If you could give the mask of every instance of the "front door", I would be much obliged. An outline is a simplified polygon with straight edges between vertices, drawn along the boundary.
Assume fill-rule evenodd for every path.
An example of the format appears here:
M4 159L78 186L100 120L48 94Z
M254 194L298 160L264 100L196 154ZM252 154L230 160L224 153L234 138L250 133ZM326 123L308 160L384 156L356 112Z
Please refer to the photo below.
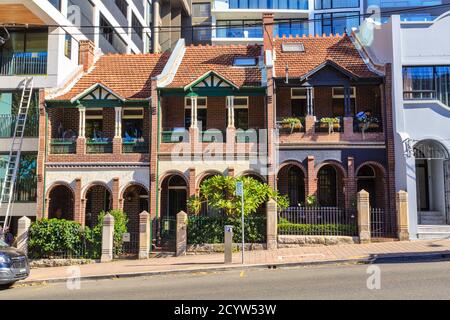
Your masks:
M418 211L429 211L430 209L429 189L428 172L428 167L427 160L416 160L416 173L417 205Z

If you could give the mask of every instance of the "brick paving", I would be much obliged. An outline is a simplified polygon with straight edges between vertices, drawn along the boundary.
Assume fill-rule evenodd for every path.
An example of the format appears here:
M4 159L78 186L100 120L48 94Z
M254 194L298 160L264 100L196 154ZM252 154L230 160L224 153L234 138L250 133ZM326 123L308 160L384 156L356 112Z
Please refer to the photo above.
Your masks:
M247 266L258 265L292 263L304 263L342 260L365 259L378 255L383 256L393 256L441 252L450 255L450 239L443 240L431 240L375 243L367 244L355 244L332 246L302 247L267 251L247 251L245 257ZM176 257L153 258L146 260L120 260L107 263L97 263L80 266L81 277L116 276L138 273L143 273L179 271L208 271L208 269L227 268L241 268L241 254L236 252L233 256L233 265L223 265L223 254L191 255ZM47 268L33 269L29 278L22 282L25 283L58 279L64 279L70 275L67 267L53 267Z

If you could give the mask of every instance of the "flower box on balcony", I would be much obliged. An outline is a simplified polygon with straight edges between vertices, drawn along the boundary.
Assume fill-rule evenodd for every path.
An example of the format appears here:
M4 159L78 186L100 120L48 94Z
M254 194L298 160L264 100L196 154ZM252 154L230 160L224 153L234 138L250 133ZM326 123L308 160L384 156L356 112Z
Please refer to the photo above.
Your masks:
M335 131L339 131L341 127L340 119L337 117L333 118L321 118L319 122L319 128L322 129L328 129L328 132L331 133Z
M292 117L286 117L288 118L283 118L279 123L280 129L281 129L285 132L292 133L295 131L299 131L299 132L304 128L303 123L304 120L302 118Z

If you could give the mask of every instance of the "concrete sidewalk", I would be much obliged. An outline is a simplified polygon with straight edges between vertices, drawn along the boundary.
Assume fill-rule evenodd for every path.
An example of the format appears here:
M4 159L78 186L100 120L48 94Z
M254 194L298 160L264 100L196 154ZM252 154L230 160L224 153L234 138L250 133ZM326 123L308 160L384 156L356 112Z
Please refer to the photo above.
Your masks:
M178 257L153 258L146 260L121 260L108 263L97 263L79 266L82 279L101 279L119 277L145 276L170 273L218 271L236 268L246 268L280 266L318 264L333 263L370 262L382 258L394 258L420 255L437 254L450 255L450 239L436 240L374 243L368 244L355 244L332 246L304 247L266 251L267 250L245 252L245 265L241 265L241 253L233 254L233 265L223 265L224 254L196 255L190 255ZM23 281L18 284L29 284L45 282L61 282L72 276L71 271L68 267L54 267L48 268L32 269L30 277Z

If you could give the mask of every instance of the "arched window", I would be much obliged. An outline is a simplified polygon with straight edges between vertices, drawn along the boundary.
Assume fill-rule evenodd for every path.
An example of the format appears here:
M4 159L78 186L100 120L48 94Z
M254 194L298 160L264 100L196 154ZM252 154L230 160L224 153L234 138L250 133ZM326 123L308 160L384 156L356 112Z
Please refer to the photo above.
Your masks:
M332 207L336 207L338 203L337 194L337 174L336 170L333 166L329 165L325 165L319 170L318 175L318 201L321 206Z

